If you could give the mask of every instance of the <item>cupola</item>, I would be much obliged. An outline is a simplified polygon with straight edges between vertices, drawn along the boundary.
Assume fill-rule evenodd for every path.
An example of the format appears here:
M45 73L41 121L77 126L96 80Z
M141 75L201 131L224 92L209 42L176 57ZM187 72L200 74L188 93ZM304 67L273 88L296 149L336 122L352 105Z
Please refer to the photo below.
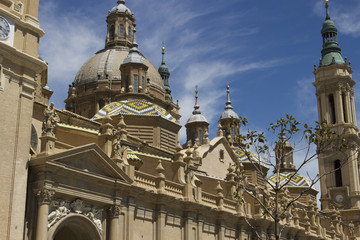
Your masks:
M185 126L186 127L187 137L187 143L191 145L192 147L195 143L199 146L205 143L206 141L206 136L208 133L208 129L209 123L205 117L201 114L200 107L198 103L198 90L196 86L195 97L195 101L194 110L192 113L192 115L188 120Z
M146 63L145 59L141 54L138 49L138 45L136 41L136 30L134 26L133 35L133 44L127 56L120 67L121 75L121 79L123 79L126 81L122 81L121 86L122 86L121 91L123 93L140 93L145 92L146 84L146 78L148 67Z
M135 18L133 14L130 10L125 4L125 0L118 0L117 5L112 8L109 12L107 19L107 29L106 48L115 47L126 47L130 48L132 45L133 36L132 32L135 22Z
M239 124L238 119L239 121L239 117L237 114L233 109L230 98L230 91L229 82L227 85L227 98L226 105L224 111L221 116L219 122L222 127L224 135L231 144L235 143L235 139L239 134Z

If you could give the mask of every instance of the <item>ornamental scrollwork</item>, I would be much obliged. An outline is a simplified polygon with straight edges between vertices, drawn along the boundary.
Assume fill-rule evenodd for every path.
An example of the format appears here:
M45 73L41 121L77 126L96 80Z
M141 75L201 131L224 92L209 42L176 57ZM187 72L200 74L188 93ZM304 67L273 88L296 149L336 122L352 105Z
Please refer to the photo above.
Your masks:
M103 231L102 224L102 215L103 209L98 208L94 206L89 205L85 203L81 199L77 199L73 201L69 201L61 200L57 199L57 200L52 201L49 209L48 220L48 228L52 227L55 224L60 220L66 216L71 213L80 214L86 217L94 223L98 229L101 235Z
M55 193L55 191L50 189L45 188L41 188L43 189L38 190L36 194L37 195L39 204L50 204L51 202L52 197Z

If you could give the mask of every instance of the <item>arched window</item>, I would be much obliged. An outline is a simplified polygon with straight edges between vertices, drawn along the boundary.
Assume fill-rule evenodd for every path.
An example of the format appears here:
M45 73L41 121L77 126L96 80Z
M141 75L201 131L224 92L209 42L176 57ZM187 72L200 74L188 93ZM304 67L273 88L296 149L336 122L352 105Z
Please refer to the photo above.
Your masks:
M347 110L346 101L346 97L344 93L342 93L342 99L343 115L345 123L349 122L348 121L347 116Z
M334 163L335 177L335 185L336 187L340 187L344 186L342 184L342 180L341 165L340 160L336 160Z
M330 123L335 124L336 122L335 108L334 97L331 93L329 96L329 109L330 119Z
M110 30L110 34L109 32L110 36L109 35L111 41L112 40L113 40L115 36L115 26L113 25L111 25Z
M131 27L129 25L128 30L128 37L131 41Z
M119 29L119 35L120 37L124 37L125 36L124 31L124 25L122 24L120 24Z

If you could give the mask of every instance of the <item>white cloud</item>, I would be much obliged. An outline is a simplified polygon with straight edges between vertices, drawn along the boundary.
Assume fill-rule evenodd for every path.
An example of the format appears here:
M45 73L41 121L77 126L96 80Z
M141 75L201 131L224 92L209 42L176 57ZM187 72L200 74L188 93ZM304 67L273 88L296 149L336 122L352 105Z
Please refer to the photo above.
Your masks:
M85 61L96 51L104 47L104 37L99 35L99 28L104 27L94 23L91 17L83 16L76 12L62 12L58 10L58 4L54 1L45 1L40 8L41 27L45 30L46 34L41 40L39 53L44 60L49 63L48 80L48 85L55 90L54 97L57 103L57 107L61 107L62 101L66 98L67 88L66 86L72 82L77 72ZM52 14L55 12L60 14Z
M360 36L360 3L357 1L350 1L346 4L343 3L343 1L335 1L330 4L329 8L329 12L330 16L334 21L340 33L352 35L357 37ZM318 15L325 16L324 3L319 1L315 4L313 9L314 13Z

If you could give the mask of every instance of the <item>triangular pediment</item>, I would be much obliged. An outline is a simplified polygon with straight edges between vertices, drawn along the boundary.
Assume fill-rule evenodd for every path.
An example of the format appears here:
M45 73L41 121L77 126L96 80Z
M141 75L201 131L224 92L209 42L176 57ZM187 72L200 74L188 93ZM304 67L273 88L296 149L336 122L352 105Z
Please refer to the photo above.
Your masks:
M58 164L70 168L100 176L116 179L120 179L126 182L130 183L132 181L121 168L118 167L115 162L108 157L97 144L89 144L83 146L74 148L61 153L55 154L47 157L47 162L53 164Z

